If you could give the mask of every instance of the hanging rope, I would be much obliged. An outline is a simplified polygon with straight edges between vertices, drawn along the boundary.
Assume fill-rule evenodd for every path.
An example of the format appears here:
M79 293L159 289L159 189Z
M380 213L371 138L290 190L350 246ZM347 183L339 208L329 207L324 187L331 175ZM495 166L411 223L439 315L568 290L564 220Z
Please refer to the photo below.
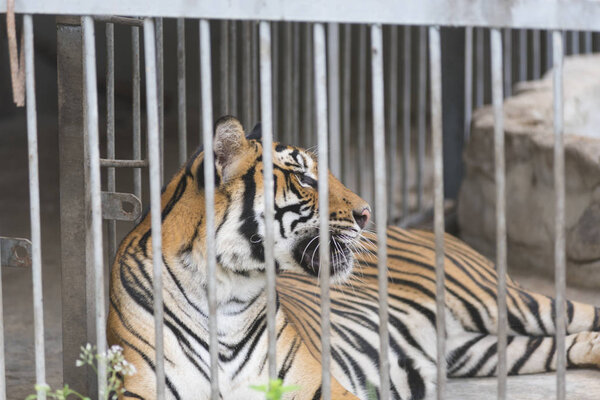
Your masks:
M21 36L21 53L19 58L16 33L16 27L14 9L14 0L7 0L7 11L6 15L7 27L7 33L9 45L9 55L12 87L13 91L13 101L19 108L25 105L25 79L24 56L24 35Z

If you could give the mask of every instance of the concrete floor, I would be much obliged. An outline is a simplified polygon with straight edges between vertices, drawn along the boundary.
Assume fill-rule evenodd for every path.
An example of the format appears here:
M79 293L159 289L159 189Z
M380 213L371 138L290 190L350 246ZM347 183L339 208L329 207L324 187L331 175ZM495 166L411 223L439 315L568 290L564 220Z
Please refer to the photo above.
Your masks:
M60 385L62 374L61 315L60 289L58 206L58 172L56 130L56 119L40 117L39 125L44 128L39 138L42 217L45 340L47 381L54 387ZM7 394L9 399L22 399L33 392L34 378L33 324L31 278L30 270L2 269L5 333ZM0 123L0 236L29 237L29 219L26 141L24 117ZM555 388L554 374L511 377L508 382L508 398L528 400L554 398ZM447 387L447 399L495 399L496 379L451 379ZM600 400L600 371L569 371L568 378L568 398L575 400ZM553 294L553 284L547 277L531 276L522 271L513 271L512 275L526 287L547 294ZM572 299L600 305L600 291L570 288L567 294Z

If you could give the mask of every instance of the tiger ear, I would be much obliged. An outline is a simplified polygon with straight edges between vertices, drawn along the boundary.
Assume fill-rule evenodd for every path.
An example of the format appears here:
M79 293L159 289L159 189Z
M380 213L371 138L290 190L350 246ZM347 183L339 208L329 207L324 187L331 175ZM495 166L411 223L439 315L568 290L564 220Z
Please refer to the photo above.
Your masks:
M215 162L217 169L221 172L221 176L225 179L237 160L244 151L247 145L247 141L245 137L243 128L239 120L232 116L225 116L218 119L215 124L214 146Z

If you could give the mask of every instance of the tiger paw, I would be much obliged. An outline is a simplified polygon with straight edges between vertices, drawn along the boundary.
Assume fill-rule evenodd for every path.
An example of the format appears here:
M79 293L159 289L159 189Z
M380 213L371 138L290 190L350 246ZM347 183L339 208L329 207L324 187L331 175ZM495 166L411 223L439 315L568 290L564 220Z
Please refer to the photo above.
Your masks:
M575 335L574 342L568 352L568 360L576 366L585 367L591 367L600 368L600 332L583 332Z

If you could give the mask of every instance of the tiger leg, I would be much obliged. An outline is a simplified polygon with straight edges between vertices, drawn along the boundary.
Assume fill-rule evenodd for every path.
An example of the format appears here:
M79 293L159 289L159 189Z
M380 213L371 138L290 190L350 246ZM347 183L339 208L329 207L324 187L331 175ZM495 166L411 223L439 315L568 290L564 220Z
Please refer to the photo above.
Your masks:
M508 288L507 302L509 314L509 322L511 329L511 333L522 335L552 335L556 332L555 327L555 299L541 294L530 292L521 288L513 286ZM574 333L590 331L600 331L600 308L592 305L567 300L567 333L571 334ZM494 326L490 331L491 335L497 332Z
M456 377L493 376L497 374L497 336L467 332L454 337L449 337L447 358L448 376ZM509 375L536 373L556 370L556 343L554 337L534 336L507 336L507 363ZM567 362L569 367L587 367L600 368L600 332L582 332L566 336Z

